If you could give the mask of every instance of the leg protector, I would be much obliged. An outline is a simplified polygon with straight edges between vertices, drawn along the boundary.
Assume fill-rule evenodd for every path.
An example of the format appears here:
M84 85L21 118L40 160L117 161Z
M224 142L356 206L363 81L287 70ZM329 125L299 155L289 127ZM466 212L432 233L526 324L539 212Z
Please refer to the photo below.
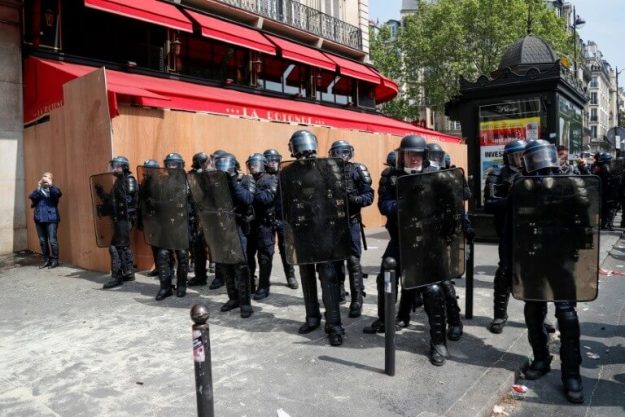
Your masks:
M349 308L349 317L355 318L360 316L361 314L363 302L363 296L362 292L363 284L362 269L359 257L352 255L347 260L347 266L348 266L351 301Z
M340 293L337 281L335 266L331 263L323 263L317 265L318 271L320 276L322 293L322 297L325 309L325 315L326 321L325 330L329 337L330 344L334 346L340 346L343 341L344 329L341 324L340 307Z
M108 247L111 258L111 279L103 284L103 289L107 289L112 288L119 286L123 284L122 266L122 262L118 247L112 245Z
M157 266L159 274L160 289L156 296L156 300L159 301L173 294L172 289L171 281L173 273L171 263L171 254L169 250L165 249L159 249L157 257Z
M302 265L300 268L301 283L306 313L305 323L299 328L299 333L303 334L308 333L319 327L321 317L317 291L317 280L314 265Z
M185 250L176 250L176 256L178 261L176 278L177 276L176 295L178 297L184 297L186 294L187 279L189 267L189 252Z
M413 306L413 300L415 297L415 295L418 290L416 289L407 290L402 288L400 294L400 298L399 305L396 318L396 322L402 327L408 327L410 320L411 311Z
M449 279L441 283L444 293L448 328L447 333L448 340L457 341L462 337L463 331L463 327L460 316L460 311L454 285Z
M124 281L135 281L134 270L134 259L133 254L129 246L123 246L118 248L119 250L122 262L121 269L122 267L122 275Z
M377 309L378 319L372 322L372 324L363 328L363 333L369 334L380 333L384 333L385 329L385 303L384 282L384 278L382 270L377 276L376 280L377 292Z
M526 301L524 309L525 320L528 330L528 340L532 348L534 358L528 369L525 372L525 378L531 380L537 379L541 377L551 370L550 365L552 357L549 353L548 346L548 334L544 326L544 322L547 312L547 306L546 302L542 302Z
M441 287L435 284L425 288L423 294L425 310L427 314L430 327L430 334L431 338L430 345L430 360L433 365L441 367L449 356L446 346L445 324L445 300L444 293Z
M510 274L501 266L499 266L496 272L494 280L494 318L489 326L489 330L493 333L501 333L507 321L508 316L507 313L507 308L511 289L510 280Z

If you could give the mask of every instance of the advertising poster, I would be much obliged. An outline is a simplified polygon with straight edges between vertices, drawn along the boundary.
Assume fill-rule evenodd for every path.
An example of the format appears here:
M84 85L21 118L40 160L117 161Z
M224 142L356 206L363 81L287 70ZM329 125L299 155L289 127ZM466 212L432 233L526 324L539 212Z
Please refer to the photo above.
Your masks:
M480 107L480 161L481 191L485 185L485 179L489 169L495 166L503 167L503 151L506 144L514 139L533 140L541 138L540 100L536 99L526 99L522 100L512 100Z

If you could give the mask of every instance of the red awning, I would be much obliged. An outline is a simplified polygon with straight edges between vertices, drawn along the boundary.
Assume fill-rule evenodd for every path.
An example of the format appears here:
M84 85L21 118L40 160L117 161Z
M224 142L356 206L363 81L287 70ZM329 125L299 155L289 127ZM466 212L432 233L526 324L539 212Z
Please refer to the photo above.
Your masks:
M259 32L253 29L218 19L213 17L188 10L189 15L199 24L203 36L239 46L260 52L272 55L276 55L276 47Z
M376 103L378 104L389 101L395 98L399 91L399 85L389 78L381 74L380 72L373 68L369 68L373 71L378 74L382 82L376 87L375 91Z
M265 34L264 36L266 37L280 49L283 58L288 59L315 67L327 70L332 72L336 72L336 63L332 61L321 52L315 49L308 47L271 35Z
M187 32L193 32L192 24L180 10L174 5L155 0L83 0L86 7L92 8L151 23Z
M334 55L324 53L324 55L334 62L335 62L339 69L340 74L351 77L374 84L380 84L381 82L380 76L363 64L353 61Z
M306 125L325 126L370 132L387 133L401 136L412 133L421 135L428 139L446 142L461 142L460 138L417 127L408 123L379 115L300 101L271 97L221 88L116 71L106 70L106 78L109 91L115 94L112 99L152 107L193 111L198 111L243 118ZM25 90L25 106L25 118L27 122L35 119L34 115L41 115L49 108L62 106L62 84L74 78L95 70L96 68L31 57L26 61ZM45 97L47 102L38 101L38 97ZM113 103L109 106L114 110L117 104Z

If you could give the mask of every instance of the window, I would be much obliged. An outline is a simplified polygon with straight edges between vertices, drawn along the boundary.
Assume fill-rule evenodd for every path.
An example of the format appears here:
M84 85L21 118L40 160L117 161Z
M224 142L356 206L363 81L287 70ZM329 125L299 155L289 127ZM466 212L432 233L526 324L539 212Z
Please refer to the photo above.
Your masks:
M595 92L591 92L590 103L590 104L594 105L598 104L597 97L597 93Z
M591 138L597 139L597 127L598 126L595 125L591 126Z
M593 76L591 81L590 83L590 87L598 87L598 85L597 76Z
M598 118L597 117L597 108L593 108L592 107L591 112L590 120L594 122L597 122Z

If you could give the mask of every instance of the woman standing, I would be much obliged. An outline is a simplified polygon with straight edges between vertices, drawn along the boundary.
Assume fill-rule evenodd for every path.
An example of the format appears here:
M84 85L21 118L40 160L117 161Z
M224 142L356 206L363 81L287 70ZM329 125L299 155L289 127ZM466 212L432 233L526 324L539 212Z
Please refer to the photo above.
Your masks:
M34 219L43 257L45 262L40 268L55 268L59 266L58 257L57 227L60 220L58 205L59 199L62 195L61 191L57 186L53 185L53 174L47 171L38 182L38 188L33 191L29 196L32 202L32 206L34 209Z

